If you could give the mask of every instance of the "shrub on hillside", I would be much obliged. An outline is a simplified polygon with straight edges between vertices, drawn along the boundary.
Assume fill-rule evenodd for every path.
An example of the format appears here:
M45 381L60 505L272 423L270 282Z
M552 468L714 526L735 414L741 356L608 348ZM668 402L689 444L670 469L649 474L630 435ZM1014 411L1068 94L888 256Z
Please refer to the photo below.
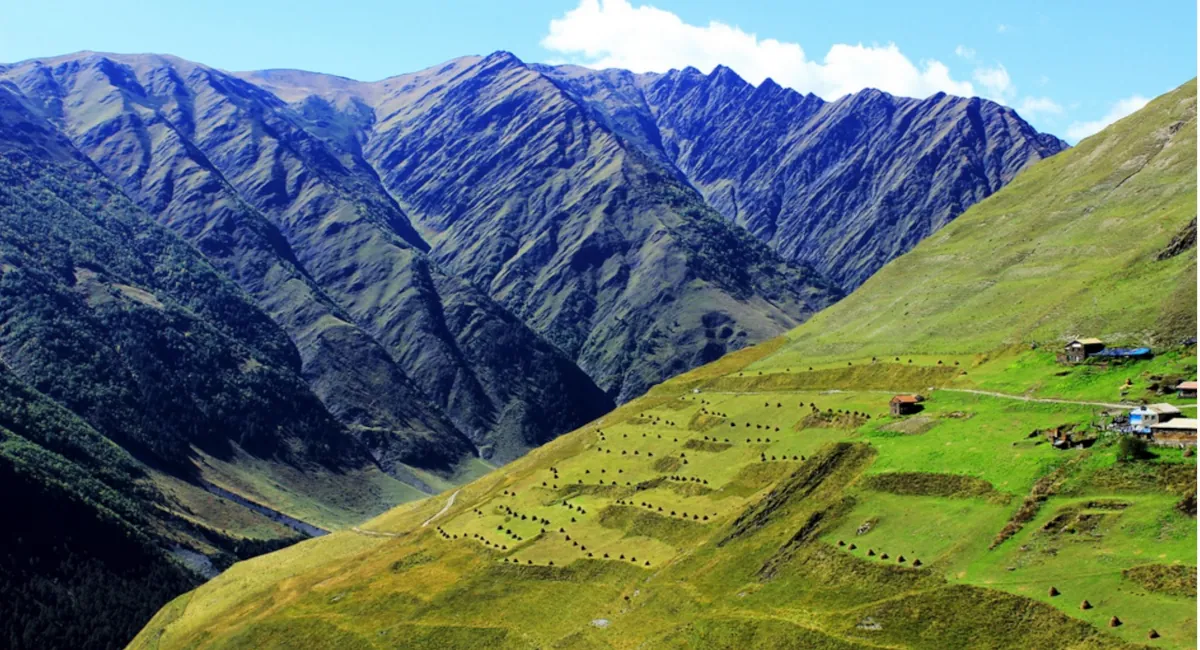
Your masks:
M1147 443L1144 439L1133 436L1126 436L1121 438L1118 444L1117 457L1118 462L1131 462L1148 458L1152 455L1148 451Z

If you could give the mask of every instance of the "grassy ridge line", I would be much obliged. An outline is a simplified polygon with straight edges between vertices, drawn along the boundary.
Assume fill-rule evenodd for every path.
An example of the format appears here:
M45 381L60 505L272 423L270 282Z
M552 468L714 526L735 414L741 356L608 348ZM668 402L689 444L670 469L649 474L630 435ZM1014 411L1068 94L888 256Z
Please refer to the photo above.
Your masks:
M753 366L752 370L813 365L814 361L866 355L975 353L1029 340L1056 341L1079 335L1095 335L1114 343L1169 343L1195 334L1195 248L1164 260L1157 259L1179 233L1187 229L1196 212L1195 79L1067 151L1033 165L1002 190L969 209L966 213L873 276L858 291L790 333L786 350Z

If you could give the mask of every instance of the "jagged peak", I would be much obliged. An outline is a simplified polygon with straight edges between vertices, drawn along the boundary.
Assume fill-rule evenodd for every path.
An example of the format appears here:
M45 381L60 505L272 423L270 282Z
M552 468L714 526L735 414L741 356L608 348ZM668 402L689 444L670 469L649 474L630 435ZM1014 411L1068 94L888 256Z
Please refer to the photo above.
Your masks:
M772 91L780 90L784 88L770 77L767 77L758 87Z
M733 70L726 65L718 64L708 76L709 81L714 84L718 84L728 86L746 86L751 85L743 79Z
M511 52L504 50L499 50L490 54L482 59L481 63L486 66L498 65L511 66L520 66L524 67L525 63L519 58Z
M894 99L893 95L876 88L869 87L863 89L856 93L850 95L851 100L857 103L865 103L876 102L882 100L890 100Z

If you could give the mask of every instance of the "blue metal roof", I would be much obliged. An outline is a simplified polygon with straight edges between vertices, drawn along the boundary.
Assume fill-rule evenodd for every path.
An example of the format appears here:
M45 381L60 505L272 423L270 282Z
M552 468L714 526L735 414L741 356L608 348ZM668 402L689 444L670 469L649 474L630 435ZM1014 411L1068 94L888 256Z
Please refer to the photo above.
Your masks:
M1090 356L1109 357L1134 357L1149 356L1152 352L1151 348L1144 347L1138 348L1109 348L1095 353Z

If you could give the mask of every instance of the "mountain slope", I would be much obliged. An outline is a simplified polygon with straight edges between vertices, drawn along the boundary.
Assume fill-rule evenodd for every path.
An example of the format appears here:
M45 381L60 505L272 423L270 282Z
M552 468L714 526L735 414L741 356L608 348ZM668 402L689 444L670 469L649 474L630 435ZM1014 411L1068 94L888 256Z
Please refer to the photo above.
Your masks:
M4 295L0 355L16 375L88 419L101 432L130 449L170 464L185 460L193 446L215 455L229 456L232 443L255 453L301 460L321 458L333 465L357 461L355 448L294 373L300 361L285 335L190 248L145 218L120 192L100 179L91 164L9 92L0 89L4 119L0 145L5 155L0 173L2 284Z
M83 54L11 66L5 73L103 169L164 223L186 237L229 272L286 331L302 352L305 376L335 414L354 429L391 472L425 488L402 464L446 471L480 446L487 456L502 462L605 411L611 404L586 375L551 346L469 284L442 271L422 253L427 246L360 157L333 147L304 129L297 116L271 94L225 73L170 57Z
M646 395L447 496L400 507L363 526L244 563L162 609L131 647L288 647L299 635L317 647L674 648L1055 648L1191 647L1195 646L1195 458L1169 446L1131 454L1100 407L1121 400L1164 399L1190 410L1195 402L1161 395L1163 386L1196 372L1195 345L1175 338L1194 329L1195 248L1187 245L1196 202L1194 80L1060 156L1042 162L884 269L847 299L781 338L735 353L655 387ZM1082 331L1119 344L1155 343L1155 359L1058 364L1054 348ZM927 396L913 415L892 416L888 396L917 390ZM1079 286L1093 286L1114 297L1078 300ZM1000 236L1010 230L1031 239L1025 250ZM939 275L926 281L909 259L929 264ZM988 305L973 302L960 286L991 296ZM1072 439L1062 450L1048 442L1049 434ZM995 276L986 287L978 279L988 265ZM1031 337L1055 343L1030 350ZM1041 293L1059 305L1047 312Z
M672 169L632 148L536 70L505 52L457 60L429 70L368 85L295 71L269 71L242 75L292 103L328 141L358 148L430 244L432 256L447 269L480 287L568 354L617 401L629 399L664 378L790 328L839 295L810 269L787 265L737 228L727 226Z
M769 79L755 88L722 65L706 76L693 68L661 74L636 75L620 70L593 71L570 66L544 66L538 69L574 94L637 145L674 164L717 211L766 242L787 259L806 262L847 289L853 289L890 261L1014 178L1025 166L1064 150L1067 144L1052 136L1038 133L1012 110L984 99L951 97L941 92L923 100L891 96L871 88L831 102L783 88Z
M0 586L6 648L107 648L126 643L150 612L214 568L295 541L298 535L234 499L208 494L213 485L264 506L325 525L337 517L362 519L402 500L379 474L368 454L329 414L298 375L301 360L284 333L190 247L139 210L68 141L6 86L0 86L0 473L7 495ZM321 493L320 483L337 477L341 494Z
M1008 187L885 268L851 297L808 326L789 335L792 345L806 356L840 354L842 350L883 355L913 351L929 354L985 350L1020 341L1058 341L1084 335L1155 345L1171 344L1195 334L1195 246L1171 246L1195 227L1195 84L1194 80L1069 151L1035 166Z

